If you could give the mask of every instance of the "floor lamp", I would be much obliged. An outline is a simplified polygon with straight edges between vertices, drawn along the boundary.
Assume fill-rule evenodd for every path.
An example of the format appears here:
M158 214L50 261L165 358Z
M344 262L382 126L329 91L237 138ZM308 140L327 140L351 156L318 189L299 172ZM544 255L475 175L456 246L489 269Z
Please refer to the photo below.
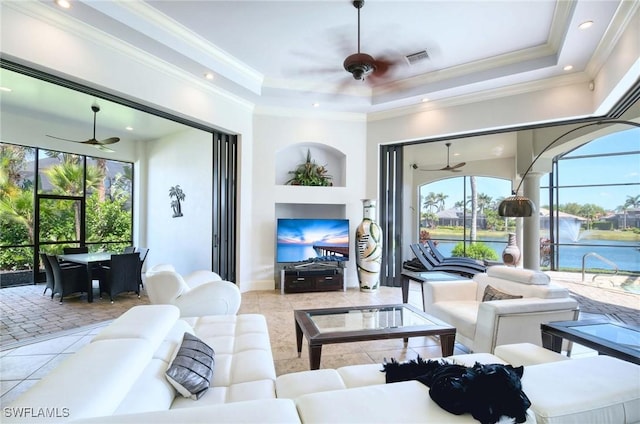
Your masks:
M524 173L516 189L512 191L512 195L504 199L500 204L498 208L498 215L504 217L529 217L537 210L534 204L529 198L516 194L518 193L525 178L531 170L533 166L540 157L545 152L561 139L568 135L587 127L599 125L614 124L624 124L634 126L640 128L640 123L632 121L616 119L604 119L579 126L564 133L555 139L544 148L534 159Z

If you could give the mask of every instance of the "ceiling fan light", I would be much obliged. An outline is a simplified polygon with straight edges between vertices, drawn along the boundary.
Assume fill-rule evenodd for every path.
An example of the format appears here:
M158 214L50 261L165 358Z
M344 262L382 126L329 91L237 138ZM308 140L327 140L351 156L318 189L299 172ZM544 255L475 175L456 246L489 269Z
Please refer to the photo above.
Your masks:
M504 199L500 204L498 208L498 215L504 217L530 217L537 210L534 204L528 197L517 195L513 195Z
M354 79L359 80L363 79L370 74L375 70L375 61L372 56L365 53L356 53L351 55L346 58L343 64L344 68L353 75Z

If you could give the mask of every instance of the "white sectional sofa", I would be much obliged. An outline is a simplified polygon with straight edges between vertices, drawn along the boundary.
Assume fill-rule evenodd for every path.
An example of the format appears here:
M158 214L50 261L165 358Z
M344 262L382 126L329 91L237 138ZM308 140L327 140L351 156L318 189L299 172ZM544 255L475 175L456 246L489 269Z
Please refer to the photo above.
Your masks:
M92 342L80 350L3 410L2 422L153 423L230 423L422 422L477 423L469 414L451 415L432 401L427 387L415 381L387 384L380 364L360 365L287 374L276 378L266 323L262 315L212 316L180 320L178 308L171 305L147 305L132 308L98 334ZM449 360L471 366L474 362L525 365L523 387L532 402L526 423L628 423L640 421L640 366L604 356L581 359L570 359L531 344L498 347L495 354L482 353L453 356ZM193 333L215 349L214 377L209 390L198 400L182 397L167 381L165 373L185 332Z
M426 281L423 288L424 298L424 311L456 327L456 341L468 347L471 351L492 353L497 345L526 342L541 345L540 324L555 321L577 320L579 309L577 301L570 297L567 289L550 281L548 275L541 272L504 266L492 266L484 273L476 274L471 280L447 281ZM487 285L509 295L521 296L523 298L482 301Z
M119 415L195 407L220 407L243 401L256 401L255 408L272 411L274 420L286 422L292 417L297 421L295 407L288 401L276 400L275 383L276 377L266 321L262 315L252 314L211 316L181 319L179 309L172 305L146 305L133 307L100 332L91 343L84 347L41 380L9 406L10 411L28 411L27 417L20 419L10 412L3 417L3 422L33 422L33 411L53 414L45 422L63 422L92 417L109 416L117 423ZM198 401L180 396L164 376L174 352L181 342L185 331L194 334L215 350L214 374L210 389ZM256 411L247 411L247 418L256 417Z
M597 356L573 359L529 343L498 346L495 354L484 353L452 356L446 359L452 362L472 366L476 361L482 363L509 363L515 366L525 365L522 380L523 389L532 403L527 418L527 423L549 424L620 424L640 422L640 366L607 356ZM289 398L295 401L302 423L348 422L353 423L388 422L478 423L468 414L458 416L450 414L442 409L429 398L427 387L415 381L387 384L378 364L341 367L336 370L327 369L301 372L279 376L276 382L276 390L279 398Z

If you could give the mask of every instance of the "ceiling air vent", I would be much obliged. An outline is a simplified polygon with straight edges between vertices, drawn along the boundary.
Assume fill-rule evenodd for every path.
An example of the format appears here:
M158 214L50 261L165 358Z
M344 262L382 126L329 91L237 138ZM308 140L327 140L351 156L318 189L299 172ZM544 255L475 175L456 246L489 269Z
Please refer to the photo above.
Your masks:
M429 56L426 50L422 50L405 56L405 58L407 61L409 65L413 65L421 61L423 61L429 59Z

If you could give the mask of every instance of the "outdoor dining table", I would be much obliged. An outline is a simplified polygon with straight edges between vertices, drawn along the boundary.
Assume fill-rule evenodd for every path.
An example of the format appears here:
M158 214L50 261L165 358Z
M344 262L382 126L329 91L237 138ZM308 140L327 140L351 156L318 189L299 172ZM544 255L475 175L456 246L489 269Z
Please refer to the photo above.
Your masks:
M86 265L88 278L87 285L87 299L89 303L93 302L93 286L92 269L94 265L98 263L109 262L112 254L117 254L117 252L99 252L95 253L65 254L57 255L58 259L65 261Z

